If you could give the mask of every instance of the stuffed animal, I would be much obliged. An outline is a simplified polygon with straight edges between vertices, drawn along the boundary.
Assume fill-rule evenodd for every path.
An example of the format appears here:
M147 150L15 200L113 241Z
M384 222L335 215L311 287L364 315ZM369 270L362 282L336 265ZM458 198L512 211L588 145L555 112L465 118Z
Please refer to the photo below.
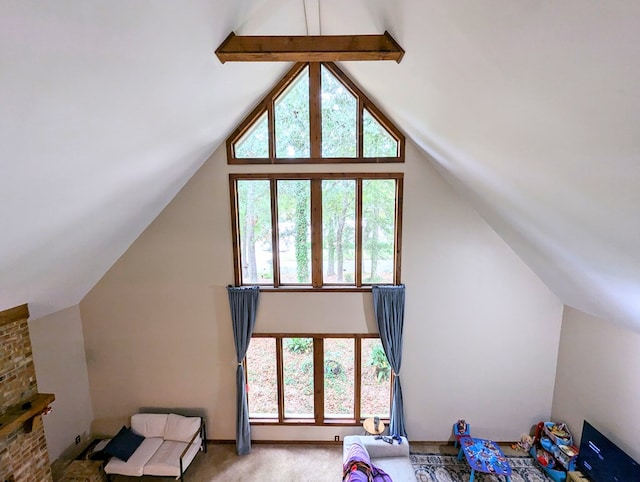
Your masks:
M512 448L516 450L521 450L525 452L529 451L533 444L533 437L527 434L523 434L521 437L520 441L515 444L512 444Z

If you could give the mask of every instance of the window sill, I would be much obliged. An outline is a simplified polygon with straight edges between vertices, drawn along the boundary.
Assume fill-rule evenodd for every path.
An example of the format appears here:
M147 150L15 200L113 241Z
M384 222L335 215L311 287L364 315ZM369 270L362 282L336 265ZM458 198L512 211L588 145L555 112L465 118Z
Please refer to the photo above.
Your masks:
M249 421L251 425L262 426L268 425L277 426L320 426L318 427L327 426L350 426L361 427L364 420L357 422L352 419L325 419L324 421L317 423L308 419L290 419L280 422L278 420L260 419L250 419ZM384 419L379 419L387 425L389 424L389 419Z
M373 286L369 285L359 287L353 286L326 285L320 288L316 288L309 286L281 286L277 287L261 285L258 285L261 292L268 293L273 293L312 292L319 293L326 292L371 292Z
M298 165L311 164L345 164L382 163L405 163L404 155L393 157L347 157L325 158L319 157L309 158L272 158L268 157L262 158L248 158L228 157L228 165L249 165L272 164L294 164Z

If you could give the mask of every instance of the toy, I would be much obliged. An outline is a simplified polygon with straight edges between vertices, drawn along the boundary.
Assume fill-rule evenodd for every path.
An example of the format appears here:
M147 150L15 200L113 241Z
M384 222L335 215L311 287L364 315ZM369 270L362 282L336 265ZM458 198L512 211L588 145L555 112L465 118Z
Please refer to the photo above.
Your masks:
M521 450L525 452L528 452L532 446L534 442L534 441L533 437L527 434L523 434L521 437L520 441L516 443L511 445L511 448L515 450Z
M463 419L459 419L453 426L453 434L455 439L454 442L454 447L457 447L462 437L470 437L470 425Z
M375 438L376 440L380 440L380 439L389 444L393 444L395 439L396 440L398 441L398 444L402 444L402 439L399 435L395 434L391 436L376 436Z
M456 427L456 435L468 435L469 433L469 429L468 425L464 419L460 419L456 424L455 429Z

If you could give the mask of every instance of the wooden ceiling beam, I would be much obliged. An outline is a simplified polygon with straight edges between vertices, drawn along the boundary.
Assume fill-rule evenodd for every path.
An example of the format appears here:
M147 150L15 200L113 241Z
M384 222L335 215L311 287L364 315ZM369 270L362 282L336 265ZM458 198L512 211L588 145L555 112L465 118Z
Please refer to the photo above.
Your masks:
M387 31L382 35L289 36L236 36L232 31L215 52L221 63L232 61L257 62L320 62L393 60L399 63L405 52Z

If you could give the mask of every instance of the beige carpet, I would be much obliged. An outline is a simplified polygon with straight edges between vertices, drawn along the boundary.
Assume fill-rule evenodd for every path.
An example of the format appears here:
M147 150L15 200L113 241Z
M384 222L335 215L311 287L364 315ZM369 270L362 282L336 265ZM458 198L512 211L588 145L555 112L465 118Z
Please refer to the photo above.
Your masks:
M270 444L257 444L253 443L251 454L240 457L235 454L235 444L208 444L208 453L198 455L186 474L184 482L221 482L225 481L262 482L340 482L342 473L342 445ZM413 443L409 446L412 452L457 454L458 450L451 444ZM523 455L523 453L514 451L506 444L500 444L506 455ZM158 481L158 477L149 478L149 482Z
M251 455L237 456L235 452L235 444L207 444L207 453L199 453L187 471L184 478L185 482L250 482L254 481L267 482L337 482L341 481L342 457L342 445L253 444ZM130 482L134 481L153 482L175 481L175 478L145 477L139 478L113 477L113 482Z
M342 444L331 445L295 444L253 444L251 454L244 456L237 456L235 452L235 444L216 444L208 443L206 453L200 453L185 474L185 482L290 482L337 482L341 481L342 457ZM413 443L410 447L412 452L456 454L457 450L450 444ZM150 477L134 478L115 476L111 479L115 482L131 482L135 481L152 482L168 482L176 479L161 477ZM501 445L506 455L522 455L522 452L515 452L505 444Z

